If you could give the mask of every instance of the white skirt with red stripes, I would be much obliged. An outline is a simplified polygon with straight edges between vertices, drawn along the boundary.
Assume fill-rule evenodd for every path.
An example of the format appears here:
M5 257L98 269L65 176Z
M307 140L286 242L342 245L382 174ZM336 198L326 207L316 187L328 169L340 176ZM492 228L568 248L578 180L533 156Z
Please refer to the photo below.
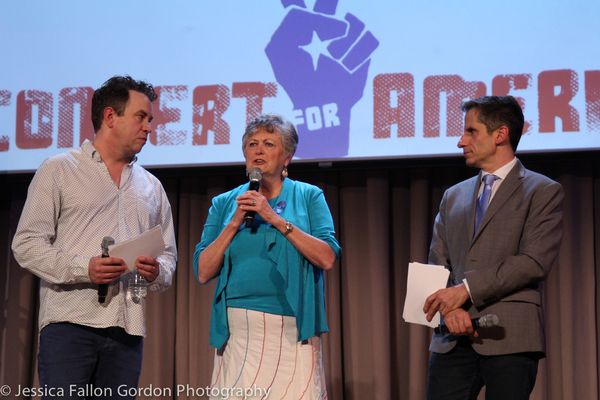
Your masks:
M294 317L284 316L237 308L228 308L227 312L230 332L230 337L224 346L215 352L214 365L210 391L210 400L223 399L316 400L327 399L327 395L322 360L322 346L320 337L315 337L301 342L297 341L297 330Z

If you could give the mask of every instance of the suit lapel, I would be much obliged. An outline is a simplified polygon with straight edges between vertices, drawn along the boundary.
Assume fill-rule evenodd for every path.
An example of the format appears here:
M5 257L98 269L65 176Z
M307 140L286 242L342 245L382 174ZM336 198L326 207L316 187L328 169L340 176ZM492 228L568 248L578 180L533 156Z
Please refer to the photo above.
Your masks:
M481 179L482 171L478 175L472 179L471 186L469 190L465 190L464 194L465 214L466 223L468 228L468 238L473 238L474 236L475 213L478 194L479 188L481 183Z
M517 163L509 173L498 189L491 201L487 210L480 224L478 231L473 239L474 240L480 235L482 231L506 201L512 196L515 191L522 183L522 179L524 175L525 169L521 163L518 160ZM470 229L474 229L473 225Z

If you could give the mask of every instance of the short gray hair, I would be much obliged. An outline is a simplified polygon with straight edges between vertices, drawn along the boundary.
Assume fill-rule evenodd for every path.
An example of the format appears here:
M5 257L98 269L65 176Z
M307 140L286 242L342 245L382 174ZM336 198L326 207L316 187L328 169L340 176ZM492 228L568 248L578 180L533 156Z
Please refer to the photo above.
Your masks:
M250 121L246 127L245 132L242 138L242 149L244 152L248 140L251 138L253 134L262 129L270 133L277 133L281 137L285 152L285 156L286 158L295 153L298 143L298 137L297 132L293 124L278 114L274 113L269 113L267 114L263 114Z

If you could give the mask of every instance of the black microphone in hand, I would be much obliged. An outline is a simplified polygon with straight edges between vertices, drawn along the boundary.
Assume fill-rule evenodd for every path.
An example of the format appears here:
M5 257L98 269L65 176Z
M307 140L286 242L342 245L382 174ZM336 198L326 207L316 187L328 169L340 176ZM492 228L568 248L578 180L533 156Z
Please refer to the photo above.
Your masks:
M255 167L250 171L249 176L250 181L249 190L259 191L261 181L263 176L262 171L260 168ZM247 211L244 218L245 220L245 224L246 228L250 228L253 223L255 215L255 211Z
M112 237L108 237L104 237L101 245L102 253L102 258L109 257L109 252L108 247L116 242ZM108 284L99 284L98 289L98 300L101 304L105 302L108 292Z
M474 329L483 328L489 328L498 325L499 321L497 315L493 314L488 314L478 318L471 319L471 322ZM449 334L450 332L448 328L445 324L441 324L433 330L437 334Z

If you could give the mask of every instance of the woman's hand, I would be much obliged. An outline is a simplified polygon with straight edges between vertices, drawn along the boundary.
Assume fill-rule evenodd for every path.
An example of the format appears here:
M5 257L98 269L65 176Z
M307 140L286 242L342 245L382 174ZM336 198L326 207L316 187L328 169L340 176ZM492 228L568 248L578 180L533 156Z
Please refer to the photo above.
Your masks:
M278 217L277 213L273 209L266 198L263 195L256 191L248 191L236 198L237 204L238 205L235 213L233 219L237 221L238 210L242 210L240 226L244 222L244 218L247 211L255 211L259 215L268 223L273 224Z

